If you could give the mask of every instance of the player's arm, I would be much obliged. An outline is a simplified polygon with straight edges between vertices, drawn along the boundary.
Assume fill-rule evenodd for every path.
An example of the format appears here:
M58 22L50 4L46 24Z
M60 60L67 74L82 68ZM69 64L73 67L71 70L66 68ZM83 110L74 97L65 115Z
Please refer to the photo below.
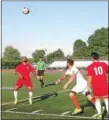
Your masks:
M87 89L91 90L90 89L92 84L92 73L93 75L91 68L87 68L86 72L87 78Z
M87 87L88 90L90 90L92 82L92 76L88 76Z
M66 83L63 88L64 89L66 89L72 82L76 77L76 74L75 73L73 74L72 75L68 81Z
M32 66L30 64L31 72L33 75L34 76L36 77L36 69Z
M36 68L38 72L38 63L37 61Z
M48 70L47 69L45 61L44 64L44 71Z
M62 81L66 78L66 74L64 73L58 80L57 78L56 84L62 83L60 82Z
M20 72L15 71L15 75L16 75L21 79L24 77L19 73Z

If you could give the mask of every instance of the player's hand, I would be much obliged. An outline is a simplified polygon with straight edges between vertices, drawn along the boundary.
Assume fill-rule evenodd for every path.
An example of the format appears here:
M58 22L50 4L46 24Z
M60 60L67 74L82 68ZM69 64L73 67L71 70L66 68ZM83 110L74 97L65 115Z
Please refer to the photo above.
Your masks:
M87 86L86 89L90 92L92 92L91 87Z
M23 76L19 74L20 75L18 75L20 79L23 79Z
M67 89L68 85L66 83L63 87L64 90Z
M61 80L59 79L54 83L59 84L61 83Z

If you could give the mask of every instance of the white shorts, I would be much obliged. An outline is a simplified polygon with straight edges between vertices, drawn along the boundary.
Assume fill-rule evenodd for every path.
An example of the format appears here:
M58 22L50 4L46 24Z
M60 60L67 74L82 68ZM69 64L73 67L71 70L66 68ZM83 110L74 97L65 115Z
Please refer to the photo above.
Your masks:
M80 85L77 85L72 88L71 91L77 93L82 93L83 95L87 94L85 93L88 92L87 87L86 89L87 85L88 84L84 84Z

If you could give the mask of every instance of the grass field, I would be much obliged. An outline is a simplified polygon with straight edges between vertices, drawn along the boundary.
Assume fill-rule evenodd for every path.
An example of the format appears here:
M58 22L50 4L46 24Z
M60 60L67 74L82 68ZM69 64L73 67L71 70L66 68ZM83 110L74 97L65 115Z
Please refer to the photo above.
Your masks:
M86 107L84 113L77 116L72 116L69 114L66 113L67 111L73 111L74 109L73 105L68 95L69 92L67 91L63 91L62 87L64 83L63 83L59 85L51 86L43 88L40 87L40 83L34 78L32 76L33 88L33 93L34 93L33 97L34 97L33 101L33 105L29 105L28 100L28 93L26 88L25 87L21 88L18 95L19 101L20 102L16 105L13 104L14 99L13 94L13 90L8 88L12 88L13 87L15 83L17 78L16 77L12 71L11 72L7 71L9 72L4 71L6 72L2 72L2 87L6 87L3 89L2 90L2 119L24 119L85 119L92 119L91 116L92 116L97 112L91 107ZM45 83L46 84L53 83L58 77L59 79L60 74L45 74L45 79L44 77ZM78 98L80 102L81 105L86 104L87 104L86 97L85 98L82 94L78 94ZM55 92L57 91L58 95L57 96L49 95L47 96L48 93L52 93ZM69 87L68 89L72 88L72 87L75 83L70 86ZM65 113L67 114L64 115L62 114ZM42 96L44 97L39 97Z

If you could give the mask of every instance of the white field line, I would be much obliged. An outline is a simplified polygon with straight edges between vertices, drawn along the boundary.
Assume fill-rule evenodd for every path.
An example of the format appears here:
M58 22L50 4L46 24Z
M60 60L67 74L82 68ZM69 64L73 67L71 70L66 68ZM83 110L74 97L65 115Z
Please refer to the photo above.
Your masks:
M9 102L1 104L2 106L5 105L12 104L14 102L12 101ZM55 93L62 93L70 90L69 89L65 90L58 91ZM18 100L18 102L22 102L28 100L28 98L24 99ZM33 97L33 99L36 98L43 96L41 95L39 96ZM45 94L46 94L46 93L45 92Z
M65 112L64 112L60 115L65 115L70 113L72 111L67 111Z
M11 104L15 102L12 101L10 102L9 102L1 104L2 106L5 105ZM28 100L28 98L24 99L18 100L18 102L22 102ZM40 96L35 96L37 97L33 97L33 98L42 97Z
M34 111L31 113L33 114L44 111L45 110L40 110L42 109Z
M65 90L58 91L55 93L63 93L69 91L71 89L69 89Z
M14 90L14 87L0 87L1 90ZM33 89L35 88L37 87L33 87Z
M92 119L90 120L95 119L97 118L94 118L90 117L76 116L65 115L53 114L44 114L38 113L34 113L34 115L44 116L48 116L61 117L67 117L71 118L82 119L80 118L85 119ZM20 112L8 111L9 112L5 111L1 111L4 113L7 113L20 114L33 115L33 113L25 112ZM107 119L109 118L105 118L103 119Z
M16 109L18 108L10 108L12 109L7 109L6 112L8 112Z

